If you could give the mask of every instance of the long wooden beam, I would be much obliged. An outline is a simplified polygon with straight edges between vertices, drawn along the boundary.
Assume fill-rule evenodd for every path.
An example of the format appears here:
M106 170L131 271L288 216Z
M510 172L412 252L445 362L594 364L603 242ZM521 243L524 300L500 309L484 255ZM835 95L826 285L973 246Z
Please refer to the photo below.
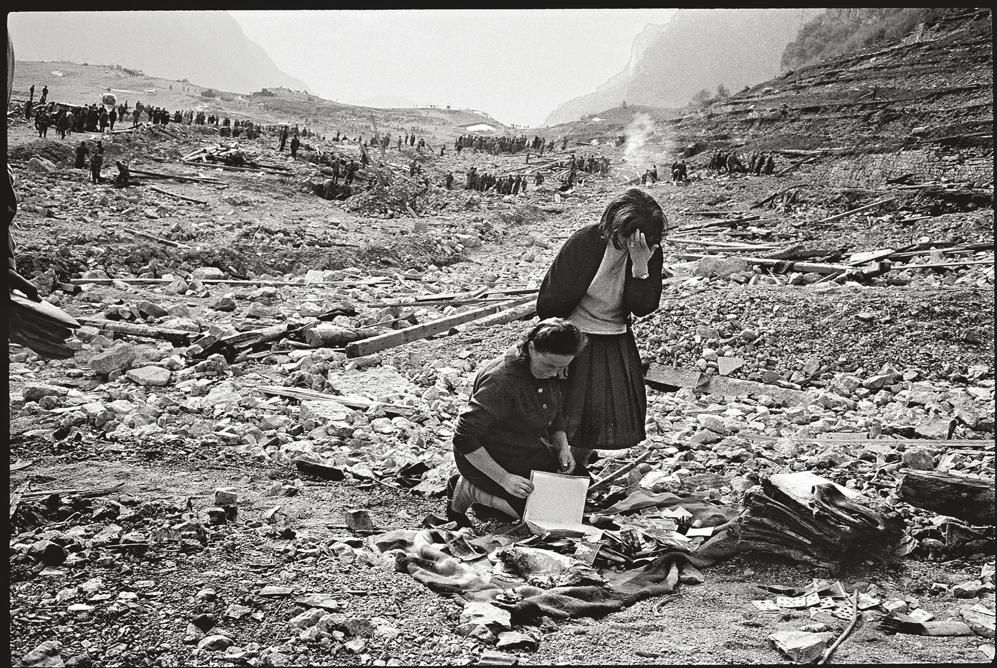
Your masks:
M359 357L438 334L447 331L454 326L466 323L532 300L531 297L526 299L504 301L493 305L449 316L425 323L393 332L348 344L345 349L348 358Z

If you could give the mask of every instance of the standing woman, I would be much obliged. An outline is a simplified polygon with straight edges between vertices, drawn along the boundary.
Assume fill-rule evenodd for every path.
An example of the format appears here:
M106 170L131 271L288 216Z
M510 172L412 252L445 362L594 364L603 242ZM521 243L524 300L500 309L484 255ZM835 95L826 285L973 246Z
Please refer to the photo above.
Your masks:
M568 319L587 335L588 344L574 359L567 371L564 408L567 437L572 446L576 474L587 475L586 464L593 449L626 449L646 439L645 422L647 406L641 361L631 327L632 318L648 315L658 308L662 287L662 253L659 245L667 227L667 219L658 203L641 189L631 188L608 203L599 223L586 226L574 233L563 245L541 284L537 302L537 312L540 318L560 317Z

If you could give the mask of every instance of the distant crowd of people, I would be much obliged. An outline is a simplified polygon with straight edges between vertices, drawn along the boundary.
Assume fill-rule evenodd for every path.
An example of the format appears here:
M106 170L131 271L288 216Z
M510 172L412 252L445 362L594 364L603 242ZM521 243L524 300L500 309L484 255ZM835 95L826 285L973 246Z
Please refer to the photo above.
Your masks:
M527 179L520 175L514 176L510 175L497 177L489 173L479 173L476 167L472 166L466 174L464 189L485 192L493 191L503 195L516 195L527 190ZM446 189L451 189L453 182L453 175L449 173L445 182Z
M516 153L529 149L537 151L542 155L545 147L548 151L553 150L555 141L551 140L546 140L536 135L533 140L529 140L525 135L514 137L487 137L470 134L466 134L458 137L455 141L455 149L458 154L464 149L487 152L492 154L505 153Z
M707 168L712 172L729 174L742 173L758 175L764 174L768 175L773 174L775 166L774 156L770 153L760 152L753 152L747 159L747 165L737 153L718 150L713 154Z

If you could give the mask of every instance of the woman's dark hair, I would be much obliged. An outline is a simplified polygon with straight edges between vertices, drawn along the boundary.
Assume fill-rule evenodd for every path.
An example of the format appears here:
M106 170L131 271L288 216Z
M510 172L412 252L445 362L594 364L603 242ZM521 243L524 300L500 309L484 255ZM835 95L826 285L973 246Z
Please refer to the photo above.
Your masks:
M621 250L625 247L624 239L638 229L644 234L648 247L660 243L667 226L667 219L660 206L655 199L640 189L631 188L609 202L600 220L599 229L602 237L613 244L616 249Z
M551 353L561 355L576 355L583 349L587 342L587 337L578 327L568 320L563 318L548 318L540 322L531 329L517 347L518 357L522 362L529 359L529 345L532 341L536 352Z

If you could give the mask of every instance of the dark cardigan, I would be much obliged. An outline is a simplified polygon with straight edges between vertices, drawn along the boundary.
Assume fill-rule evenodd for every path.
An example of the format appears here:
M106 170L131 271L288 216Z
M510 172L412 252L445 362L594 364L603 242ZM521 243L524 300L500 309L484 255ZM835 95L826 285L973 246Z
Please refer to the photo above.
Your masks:
M539 290L537 301L537 314L542 319L553 317L569 317L586 293L599 268L608 242L602 238L597 223L579 229L565 242L545 276ZM658 308L662 289L662 275L663 255L659 248L652 255L648 263L648 279L635 279L632 275L632 262L628 256L626 263L626 275L623 296L623 308L629 325L632 316L640 317L650 314Z

